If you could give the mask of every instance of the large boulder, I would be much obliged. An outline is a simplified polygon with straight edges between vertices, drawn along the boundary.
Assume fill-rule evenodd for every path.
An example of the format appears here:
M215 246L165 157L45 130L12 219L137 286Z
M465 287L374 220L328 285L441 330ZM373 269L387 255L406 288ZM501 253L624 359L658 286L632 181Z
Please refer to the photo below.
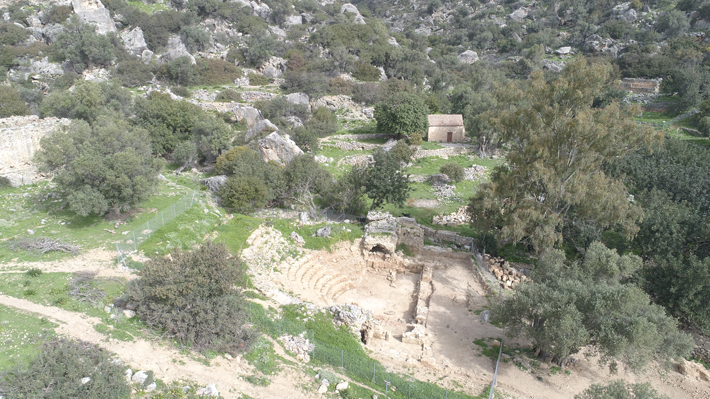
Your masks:
M268 5L263 3L258 3L254 1L251 1L250 4L253 10L253 15L256 16L266 19L268 18L271 12L271 11Z
M115 24L108 11L100 0L72 0L72 3L74 11L84 23L94 23L97 27L97 33L104 34L117 31L116 30Z
M136 27L135 29L123 31L120 35L125 47L131 52L136 55L141 56L146 49L147 51L147 45L145 41L142 29L140 27Z
M342 14L346 12L349 12L355 14L355 18L354 23L357 24L366 24L364 18L360 13L356 6L350 3L347 3L342 5L340 12Z
M280 134L280 132L274 132L261 139L250 143L249 147L253 149L260 154L265 162L275 161L277 163L282 165L288 163L295 157L303 154L303 152L295 143L288 134Z
M516 22L522 22L528 15L528 13L526 9L521 7L510 14L508 16L510 19Z
M263 119L255 124L245 135L245 141L247 142L251 141L255 137L256 137L264 131L273 132L280 130L277 126L267 119Z
M211 192L218 192L223 185L227 182L228 178L226 175L219 175L204 179L203 182L208 188Z
M241 106L241 105L231 109L238 122L244 120L248 129L253 128L257 123L263 119L263 118L259 110L253 107L249 106Z
M161 56L161 62L168 62L176 59L182 57L188 57L193 65L196 64L195 58L187 51L186 47L179 36L173 36L169 38L169 39L166 53Z
M304 93L292 93L284 96L286 101L292 104L305 106L310 112L310 99L308 95Z
M461 63L470 64L474 63L474 62L478 61L479 58L477 52L476 52L472 50L467 50L458 55L458 59Z

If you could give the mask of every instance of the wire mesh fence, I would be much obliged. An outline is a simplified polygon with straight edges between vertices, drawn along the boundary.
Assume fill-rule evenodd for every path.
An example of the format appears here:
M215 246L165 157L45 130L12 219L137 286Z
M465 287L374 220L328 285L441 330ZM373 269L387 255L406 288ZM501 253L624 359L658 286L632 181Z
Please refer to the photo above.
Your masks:
M126 234L126 237L116 243L116 247L118 262L125 265L128 255L137 252L142 243L149 239L155 231L171 221L191 207L198 199L198 193L195 189L193 192L182 197L164 209L157 211L154 217Z

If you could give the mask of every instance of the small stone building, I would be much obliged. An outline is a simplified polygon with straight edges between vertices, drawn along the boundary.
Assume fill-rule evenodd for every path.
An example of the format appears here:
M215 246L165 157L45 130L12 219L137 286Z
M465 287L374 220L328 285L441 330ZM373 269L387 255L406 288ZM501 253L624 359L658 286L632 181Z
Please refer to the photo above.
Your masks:
M451 114L449 115L428 115L429 128L428 129L427 140L431 142L460 142L465 140L465 130L462 115L458 114Z

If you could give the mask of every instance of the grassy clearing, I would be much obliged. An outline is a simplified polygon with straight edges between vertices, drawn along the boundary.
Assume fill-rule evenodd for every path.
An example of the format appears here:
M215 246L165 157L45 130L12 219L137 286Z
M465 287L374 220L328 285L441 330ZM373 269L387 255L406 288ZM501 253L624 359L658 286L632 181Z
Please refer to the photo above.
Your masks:
M47 338L54 335L54 329L57 325L45 319L32 316L1 305L0 306L0 343L0 370L6 370L17 363L26 361L38 353L37 348L40 343Z
M144 12L151 14L160 11L167 10L164 4L157 2L150 4L144 3L143 1L135 0L128 0L127 2L129 5L137 8Z
M162 256L176 249L188 250L208 239L216 237L215 230L222 223L228 220L218 209L202 203L197 203L153 233L139 248L148 256L152 256L157 255Z
M487 159L469 156L469 155L450 156L446 159L439 157L432 157L420 158L414 161L413 166L408 169L409 173L417 175L431 175L440 173L440 169L443 165L452 163L468 169L474 165L478 165L486 167L490 169L502 163L502 159Z
M14 188L0 190L0 259L7 261L11 260L22 261L45 261L70 258L71 254L60 252L53 252L42 255L24 251L11 251L4 241L29 237L47 237L78 245L84 250L96 248L110 248L126 234L155 216L150 210L156 211L169 206L179 198L192 190L188 187L162 181L157 188L158 193L142 203L133 211L131 216L118 229L114 229L114 223L97 216L89 216L83 217L62 208L65 204L61 192L46 182ZM175 177L174 179L187 183L191 180L186 177ZM53 193L57 197L39 201L49 193ZM104 229L116 232L116 234L109 233ZM29 229L35 234L30 234Z
M681 129L665 129L665 134L671 137L686 141L690 143L706 147L710 146L710 138L697 136L686 132Z
M256 230L263 221L262 219L255 218L239 214L235 214L232 220L227 223L223 223L217 227L218 236L215 241L223 243L227 246L231 253L237 255L246 247L246 241L253 231Z
M442 146L436 142L431 142L423 141L420 146L422 150L431 150L445 148Z
M303 237L305 241L304 248L315 250L320 250L324 249L331 250L331 245L347 240L351 242L363 236L363 231L360 225L353 224L331 224L332 232L329 237L313 237L317 230L327 225L326 223L322 223L313 225L305 225L299 228L296 222L290 220L276 219L268 219L275 229L279 230L286 238L294 231Z

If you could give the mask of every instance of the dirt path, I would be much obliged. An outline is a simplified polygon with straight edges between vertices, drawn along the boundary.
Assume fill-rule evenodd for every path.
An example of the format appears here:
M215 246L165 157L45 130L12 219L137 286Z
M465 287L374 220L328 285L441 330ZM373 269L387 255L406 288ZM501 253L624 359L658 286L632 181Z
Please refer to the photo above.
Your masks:
M97 344L103 348L114 353L129 366L136 370L153 370L158 378L166 382L170 382L185 379L193 381L203 387L214 382L224 398L237 398L241 392L256 398L267 398L310 399L315 397L314 393L300 389L306 382L306 375L287 368L277 376L271 376L272 384L268 387L257 387L243 381L241 377L252 374L252 368L238 358L230 360L225 358L213 359L211 367L206 365L180 353L176 350L163 345L137 338L132 342L126 342L110 339L96 331L92 326L101 323L100 319L54 307L43 306L29 301L0 294L0 304L20 310L37 314L59 324L56 329L57 333Z
M15 272L24 271L34 268L38 268L45 272L68 272L91 271L98 271L98 277L121 277L130 280L138 277L130 269L120 268L115 264L116 253L112 251L108 251L104 249L92 249L73 258L49 261L29 262L14 262L0 263L0 272Z

